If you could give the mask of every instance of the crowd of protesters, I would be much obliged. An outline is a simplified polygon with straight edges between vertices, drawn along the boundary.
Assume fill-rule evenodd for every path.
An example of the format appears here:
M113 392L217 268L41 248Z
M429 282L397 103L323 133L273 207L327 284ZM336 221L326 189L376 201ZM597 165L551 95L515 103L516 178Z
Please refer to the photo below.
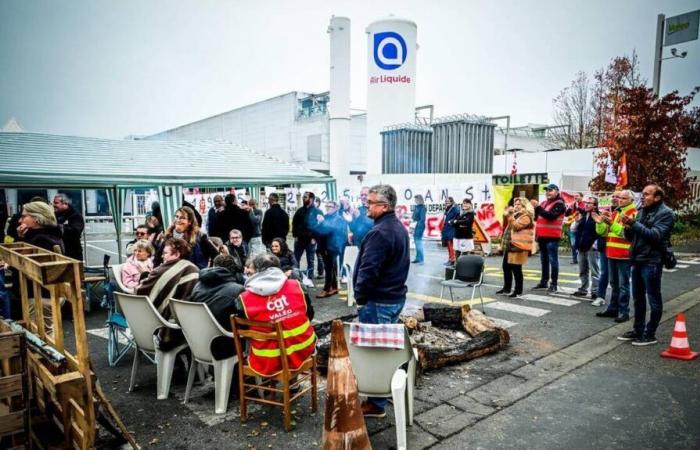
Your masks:
M506 209L504 216L504 232L502 238L504 286L495 293L517 298L523 294L523 280L522 267L536 243L539 249L541 268L541 279L532 289L545 289L551 294L558 294L559 246L565 229L564 224L568 222L572 252L572 259L577 264L580 284L573 296L581 298L590 298L592 306L607 308L595 314L599 317L612 319L619 324L630 320L630 297L634 302L634 329L618 337L638 346L656 344L655 333L663 310L661 292L661 279L664 260L670 253L670 237L674 219L672 211L663 203L665 192L657 185L652 184L645 187L641 195L640 209L636 206L634 193L630 190L622 190L612 193L611 208L601 211L598 197L577 193L572 204L567 207L557 185L549 184L545 189L545 200L541 202L520 197L514 199L513 206ZM651 312L649 322L645 323L647 301ZM448 209L444 217L455 217Z

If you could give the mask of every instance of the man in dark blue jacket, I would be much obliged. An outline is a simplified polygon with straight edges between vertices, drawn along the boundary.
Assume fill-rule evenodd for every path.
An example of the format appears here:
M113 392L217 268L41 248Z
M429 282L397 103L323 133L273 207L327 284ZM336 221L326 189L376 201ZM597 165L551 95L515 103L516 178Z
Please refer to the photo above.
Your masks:
M597 297L599 278L599 269L598 262L599 258L598 251L596 244L597 238L596 227L596 223L592 216L594 213L598 213L598 201L596 197L589 196L585 198L583 211L578 210L574 212L575 216L574 229L575 237L572 241L574 246L577 251L579 272L579 277L581 284L579 288L573 295L579 297L587 297L590 284L590 297L595 301Z
M670 246L670 238L674 223L673 211L663 203L664 193L663 189L657 185L652 184L645 187L642 192L642 207L635 218L626 217L621 220L625 228L624 232L625 238L631 242L630 257L632 272L632 289L635 313L633 330L625 333L617 338L621 340L632 340L632 345L639 346L653 345L657 343L655 333L663 313L663 302L661 294L661 282L664 256ZM645 325L647 299L650 307L650 313L649 322Z
M406 284L410 263L409 234L397 217L394 210L396 205L397 197L395 190L390 185L376 185L370 189L367 203L368 209L368 217L374 220L374 225L364 238L360 247L353 274L354 295L359 307L358 314L360 322L376 324L389 323L397 323L406 299L407 288ZM385 417L384 408L388 399L370 397L362 406L363 414L370 417Z

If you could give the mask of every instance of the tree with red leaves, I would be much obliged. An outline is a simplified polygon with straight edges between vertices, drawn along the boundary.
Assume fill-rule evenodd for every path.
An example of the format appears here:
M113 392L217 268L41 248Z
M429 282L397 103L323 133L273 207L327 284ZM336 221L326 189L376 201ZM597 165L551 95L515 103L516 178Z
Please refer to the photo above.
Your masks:
M636 66L626 57L615 59L606 71L598 75L607 88L601 102L599 113L602 124L602 138L598 145L604 149L597 156L598 175L590 182L591 189L595 191L612 191L616 185L605 182L605 171L611 159L617 171L623 153L626 157L628 183L626 187L640 193L644 186L653 183L660 185L666 192L666 202L672 207L678 207L689 195L689 186L685 162L687 150L687 139L693 122L690 114L686 109L700 88L695 88L688 96L680 96L676 90L662 97L656 97L651 89L631 77L630 71Z

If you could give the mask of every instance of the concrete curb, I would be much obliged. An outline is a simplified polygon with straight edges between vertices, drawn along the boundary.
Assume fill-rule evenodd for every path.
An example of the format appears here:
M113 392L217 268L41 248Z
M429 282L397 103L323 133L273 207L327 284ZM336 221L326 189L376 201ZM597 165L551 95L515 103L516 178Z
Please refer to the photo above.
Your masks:
M415 421L420 427L420 431L429 433L433 439L421 439L416 442L409 439L412 448L434 448L443 440L504 409L578 368L626 343L615 338L631 328L630 323L623 323L609 328L587 338L552 353L463 394L455 397L415 417ZM665 302L661 323L674 319L677 314L700 304L700 287Z

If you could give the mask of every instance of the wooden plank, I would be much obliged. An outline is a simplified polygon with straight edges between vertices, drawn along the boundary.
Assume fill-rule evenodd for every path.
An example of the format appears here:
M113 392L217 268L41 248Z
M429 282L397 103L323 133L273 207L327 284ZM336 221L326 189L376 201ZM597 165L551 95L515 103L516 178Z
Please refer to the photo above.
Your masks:
M11 335L9 332L7 336L0 335L0 357L10 359L8 358L16 357L20 355L20 338L18 334L12 333Z
M0 420L0 436L11 434L24 431L24 423L25 411L21 410L1 417Z
M28 326L32 323L30 314L29 309L29 305L27 283L27 279L23 273L19 272L18 276L20 283L20 292L22 307L23 316L23 320ZM31 330L31 327L28 328Z
M12 397L24 394L23 393L23 380L22 374L17 374L0 378L0 398Z
M40 339L46 341L46 330L44 318L44 307L41 288L41 284L36 281L33 281L34 312L35 321Z
M49 289L51 294L52 312L52 319L54 324L63 324L62 317L60 299L61 290L58 286L54 285ZM58 351L62 353L65 351L64 342L64 334L62 328L60 333L54 331L54 340L55 338L54 346Z

